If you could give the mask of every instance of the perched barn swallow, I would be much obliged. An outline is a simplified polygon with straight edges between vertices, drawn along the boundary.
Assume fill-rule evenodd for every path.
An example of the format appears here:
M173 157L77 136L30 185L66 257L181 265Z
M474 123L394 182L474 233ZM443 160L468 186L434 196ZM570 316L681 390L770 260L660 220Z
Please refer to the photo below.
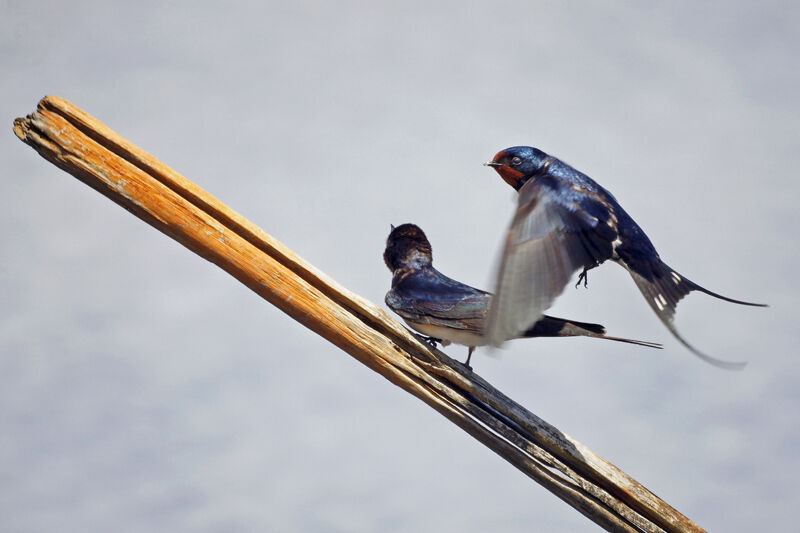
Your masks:
M610 259L626 268L648 303L671 333L688 349L709 363L726 368L739 368L746 364L720 361L697 350L680 335L674 325L674 315L678 301L694 290L732 303L762 307L766 305L736 300L710 291L679 274L663 262L646 234L617 202L613 195L587 176L560 160L532 147L518 146L499 151L487 165L493 167L506 183L518 191L518 205L506 237L487 327L488 344L499 345L507 339L514 338L542 317L543 313L563 290L575 272L582 271L577 281L587 283L587 271Z
M393 274L391 290L386 294L385 303L412 328L428 337L429 342L441 342L444 346L451 342L468 346L467 367L475 347L487 344L484 331L492 294L456 281L444 275L433 267L431 246L423 231L414 224L404 224L392 229L387 241L384 257L385 264ZM533 325L514 335L514 338L584 336L607 339L656 348L660 348L661 344L607 336L603 325L580 322L542 315Z

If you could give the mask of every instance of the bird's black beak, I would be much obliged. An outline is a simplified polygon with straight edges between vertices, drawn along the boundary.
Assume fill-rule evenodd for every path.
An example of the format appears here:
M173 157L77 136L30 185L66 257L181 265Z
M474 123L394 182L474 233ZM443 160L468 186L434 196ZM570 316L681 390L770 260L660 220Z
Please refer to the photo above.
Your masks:
M483 164L485 166L493 167L497 167L501 166L500 164L495 162L496 161L490 161Z

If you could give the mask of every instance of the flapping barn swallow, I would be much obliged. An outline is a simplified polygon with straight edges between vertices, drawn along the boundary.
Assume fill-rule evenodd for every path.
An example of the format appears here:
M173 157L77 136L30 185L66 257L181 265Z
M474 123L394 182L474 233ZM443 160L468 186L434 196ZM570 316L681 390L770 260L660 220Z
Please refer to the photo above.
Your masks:
M423 231L414 224L404 224L393 228L388 238L383 260L393 274L391 290L386 294L385 303L413 329L428 337L430 341L439 342L445 345L451 342L468 346L467 367L475 347L488 344L484 332L491 299L491 294L456 281L444 275L433 267L431 246ZM534 324L515 334L512 338L584 336L607 339L656 348L661 348L659 344L622 338L606 336L603 325L580 322L541 315Z
M587 281L587 271L610 259L626 268L648 303L671 333L688 349L709 363L726 368L739 368L745 364L721 361L704 354L693 347L679 334L674 325L674 314L678 301L694 290L732 303L762 307L766 305L735 300L710 291L679 274L663 262L646 234L617 202L613 195L587 176L560 160L532 147L518 146L499 151L487 165L493 167L503 179L518 192L518 205L506 237L487 326L488 344L498 345L517 336L541 318L543 313L563 290L575 272L581 271L578 283Z

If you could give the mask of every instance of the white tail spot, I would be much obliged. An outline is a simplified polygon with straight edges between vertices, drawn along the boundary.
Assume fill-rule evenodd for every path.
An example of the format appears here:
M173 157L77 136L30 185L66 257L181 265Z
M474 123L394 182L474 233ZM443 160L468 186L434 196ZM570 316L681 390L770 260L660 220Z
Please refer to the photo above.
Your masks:
M654 302L660 311L664 311L664 304L659 300L664 298L660 295L660 294L653 298Z
M671 274L675 283L679 285L682 280L682 279L680 275L673 271Z

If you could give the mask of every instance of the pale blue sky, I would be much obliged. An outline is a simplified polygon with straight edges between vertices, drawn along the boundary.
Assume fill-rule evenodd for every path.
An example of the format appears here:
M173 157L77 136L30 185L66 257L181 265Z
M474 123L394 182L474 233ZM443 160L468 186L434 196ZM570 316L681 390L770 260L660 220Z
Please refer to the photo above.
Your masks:
M531 144L562 158L606 186L648 233L668 265L716 292L771 304L767 310L738 307L695 294L678 307L678 325L689 340L715 357L751 362L743 372L724 372L701 362L669 337L624 271L611 263L591 272L589 291L568 289L552 314L605 324L611 334L664 342L663 352L583 338L511 342L499 359L479 350L472 361L476 371L525 406L613 462L709 531L778 531L796 521L800 397L797 358L797 186L800 74L797 64L799 12L793 3L591 3L328 3L0 2L0 120L7 129L0 146L0 240L4 249L0 281L0 531L475 531L595 531L595 526L432 411L252 294L239 283L40 158L11 134L12 118L28 113L45 93L67 98L201 185L355 292L381 304L391 278L380 258L390 223L416 222L428 233L439 269L469 284L489 288L494 257L513 208L513 193L483 162L506 145ZM466 348L446 350L463 360Z

